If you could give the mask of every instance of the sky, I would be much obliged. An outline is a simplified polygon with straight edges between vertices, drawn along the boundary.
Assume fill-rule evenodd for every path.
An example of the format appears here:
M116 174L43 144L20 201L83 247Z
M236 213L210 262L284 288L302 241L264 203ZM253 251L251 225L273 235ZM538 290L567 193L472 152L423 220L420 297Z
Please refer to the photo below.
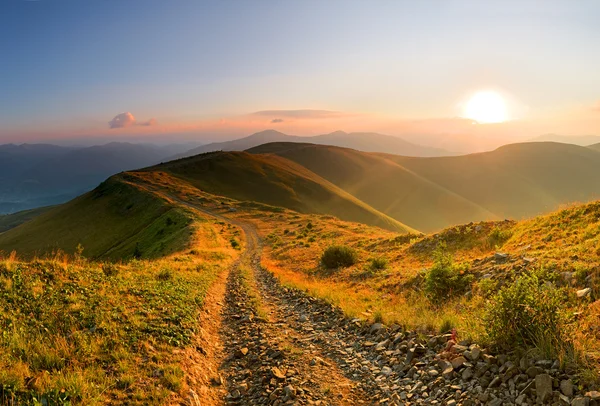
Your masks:
M4 0L0 4L0 142L78 142L119 139L161 141L193 140L203 142L239 136L270 128L299 135L311 135L333 131L376 131L400 136L457 135L475 137L525 138L547 133L571 135L600 134L600 1L496 1L286 0L226 1L174 0ZM505 123L485 124L464 116L467 103L480 91L492 91L501 96L507 111Z

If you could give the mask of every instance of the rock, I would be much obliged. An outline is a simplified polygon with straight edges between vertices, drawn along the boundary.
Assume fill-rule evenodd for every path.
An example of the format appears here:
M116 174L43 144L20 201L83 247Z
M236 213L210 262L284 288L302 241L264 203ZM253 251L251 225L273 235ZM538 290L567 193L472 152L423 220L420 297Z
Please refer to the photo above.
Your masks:
M588 287L577 291L576 294L578 298L584 298L590 296L592 289Z
M543 404L547 402L552 396L552 378L550 375L543 373L545 374L540 374L535 377L535 386L537 397L538 402Z
M467 362L466 358L462 356L458 356L460 357L457 357L452 360L451 359L451 364L454 369L458 369L463 366L465 362Z
M223 384L223 380L220 374L215 377L211 378L211 383L214 385L219 386Z
M284 392L286 397L287 396L289 398L295 398L296 396L297 391L296 390L292 385L288 385L284 387Z
M585 393L585 396L590 398L590 399L595 401L596 400L600 400L600 392L598 391L590 391Z
M370 334L373 334L378 333L383 330L385 329L385 325L381 323L375 323L371 326L370 330Z
M496 252L494 255L494 260L497 262L503 262L507 260L508 258L508 254L499 252Z
M271 369L271 373L275 378L283 380L286 377L279 368L275 367L272 367Z
M381 370L381 375L388 376L390 376L392 373L393 372L391 368L387 366L384 366Z
M249 351L248 348L245 347L240 349L239 350L236 355L238 358L242 358L246 356L247 355Z
M572 397L574 392L574 387L572 382L569 378L568 380L562 380L560 383L560 389L561 391L565 396Z
M462 379L465 381L469 381L473 376L473 369L470 367L469 367L465 369L464 370L462 374Z
M585 397L577 397L571 401L571 406L589 406L589 402L590 404L589 398Z
M530 378L534 378L538 375L543 373L545 371L541 368L536 366L530 366L526 371L526 373Z

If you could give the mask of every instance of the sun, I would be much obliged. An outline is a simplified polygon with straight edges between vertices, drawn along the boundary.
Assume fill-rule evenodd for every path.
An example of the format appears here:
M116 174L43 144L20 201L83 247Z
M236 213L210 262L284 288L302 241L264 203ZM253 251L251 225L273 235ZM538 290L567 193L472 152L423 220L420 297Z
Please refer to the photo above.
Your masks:
M469 100L464 107L463 116L474 120L480 123L498 123L506 121L509 119L505 100L499 93L492 91L481 91L474 94Z

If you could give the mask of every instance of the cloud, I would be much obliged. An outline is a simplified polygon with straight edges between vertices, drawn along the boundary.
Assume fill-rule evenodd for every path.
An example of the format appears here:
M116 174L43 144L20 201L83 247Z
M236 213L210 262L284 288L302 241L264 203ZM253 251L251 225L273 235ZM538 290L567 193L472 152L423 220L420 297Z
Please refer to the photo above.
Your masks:
M265 110L252 113L253 116L270 117L277 117L273 120L286 118L293 119L322 119L341 118L354 116L357 114L336 111L320 110L302 109L300 110Z
M147 121L138 123L132 113L127 112L116 115L109 123L109 127L112 129L120 128L124 128L132 126L153 126L157 125L157 120L154 118L152 118Z
M592 108L592 110L596 112L600 112L600 100L598 101L597 101L595 105Z
M130 112L127 112L116 115L109 123L109 125L111 129L119 128L123 128L135 125L136 121L135 117Z
M153 126L157 125L157 120L154 118L152 118L147 121L142 123L137 124L137 125L144 126Z
M271 120L271 123L277 124L275 123L281 123L285 121L284 119L278 118L276 119Z

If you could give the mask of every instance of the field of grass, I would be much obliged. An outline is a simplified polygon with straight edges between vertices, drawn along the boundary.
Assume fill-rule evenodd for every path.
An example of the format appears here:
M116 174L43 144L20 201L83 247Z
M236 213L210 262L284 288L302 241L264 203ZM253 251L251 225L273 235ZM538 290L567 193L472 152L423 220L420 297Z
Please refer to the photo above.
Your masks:
M4 215L0 215L0 233L7 231L36 217L46 212L52 208L52 206L43 207L34 209L21 211L16 213Z
M217 276L237 258L239 251L231 247L230 240L239 237L239 230L215 221L198 217L193 220L195 230L190 249L161 259L147 260L132 259L125 262L90 261L80 256L70 257L63 254L42 260L21 261L10 255L0 262L0 403L8 405L72 404L85 405L116 403L139 405L179 403L187 396L186 372L182 368L182 358L199 328L199 315L207 289Z
M85 256L89 258L157 258L180 250L187 245L194 234L192 216L187 212L165 200L140 190L138 186L123 179L123 175L116 175L103 183L96 189L65 204L56 207L20 226L0 235L0 251L8 253L14 250L21 256L31 257L36 255L41 256L60 250L73 255L79 246L83 246Z

